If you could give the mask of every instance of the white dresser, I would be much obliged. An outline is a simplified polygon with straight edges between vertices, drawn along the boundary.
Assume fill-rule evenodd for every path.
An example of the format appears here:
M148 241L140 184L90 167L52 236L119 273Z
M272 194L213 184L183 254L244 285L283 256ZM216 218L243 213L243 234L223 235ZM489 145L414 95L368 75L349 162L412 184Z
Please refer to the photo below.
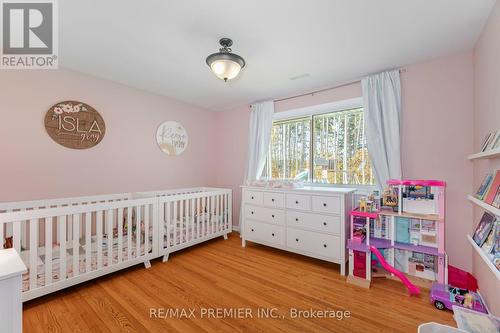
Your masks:
M352 197L353 189L328 187L306 187L299 189L271 189L260 187L242 186L243 218L240 228L242 235L242 246L246 246L246 240L304 255L340 264L341 274L345 276L345 264L348 257L346 253L346 240L349 234L349 215L352 205Z

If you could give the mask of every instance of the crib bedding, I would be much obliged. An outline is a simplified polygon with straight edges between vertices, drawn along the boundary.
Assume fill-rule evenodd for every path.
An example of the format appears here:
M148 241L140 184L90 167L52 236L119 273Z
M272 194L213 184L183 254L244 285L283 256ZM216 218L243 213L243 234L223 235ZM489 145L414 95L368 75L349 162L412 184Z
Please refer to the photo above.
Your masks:
M218 231L223 231L224 225L223 216L217 216L213 214L205 213L192 217L188 216L181 219L177 219L177 221L169 226L166 222L164 225L164 247L170 247L177 245L182 244L191 240L204 237Z
M45 247L40 247L37 251L37 259L36 288L41 287L45 285L45 258ZM60 244L53 244L52 251L52 281L55 282L59 281L61 272L60 267L61 263L60 252ZM107 267L109 263L108 253L111 252L112 258L112 264L118 263L118 256L119 252L118 247L118 243L114 242L112 251L108 251L108 245L105 239L102 245L102 267ZM73 266L73 252L72 243L68 242L66 252L66 277L62 279L74 277ZM79 241L79 252L78 257L79 274L86 273L86 259L84 238ZM97 247L97 239L93 235L91 245L91 253L90 257L91 263L91 271L97 270L97 262L98 258ZM23 275L22 282L23 291L30 290L30 282L29 280L30 274L29 270ZM125 234L122 250L122 261L128 260L128 245L126 236ZM30 250L21 251L21 257L27 267L29 267ZM137 251L135 239L132 239L131 258L135 258ZM141 243L139 255L144 253L145 246Z
M170 247L181 244L194 239L203 237L211 234L216 230L222 231L222 219L214 216L210 219L200 220L196 223L196 219L192 219L188 216L177 220L174 227L170 225L170 237L166 237L169 229L166 222L164 226L165 233L164 240L164 247ZM36 276L37 280L36 287L41 287L45 285L45 247L39 247L37 250L37 272ZM55 283L60 280L60 244L53 244L52 249L52 279ZM66 247L66 278L70 278L74 276L73 267L73 246L72 242L67 242ZM85 239L81 238L79 242L79 274L86 273L86 268ZM97 270L97 240L96 236L91 236L91 271ZM108 240L103 238L102 245L102 267L106 267L109 265L108 252ZM115 234L113 239L112 260L112 264L118 263L118 240ZM128 240L126 232L123 236L122 255L122 261L128 260ZM27 273L23 274L23 291L30 290L29 275L29 268ZM28 268L29 266L30 250L21 251L21 257ZM134 235L131 242L132 244L132 258L136 258L136 239ZM139 254L144 254L144 238L142 234L140 250ZM152 235L149 238L149 244L152 244ZM151 226L149 235L154 234Z

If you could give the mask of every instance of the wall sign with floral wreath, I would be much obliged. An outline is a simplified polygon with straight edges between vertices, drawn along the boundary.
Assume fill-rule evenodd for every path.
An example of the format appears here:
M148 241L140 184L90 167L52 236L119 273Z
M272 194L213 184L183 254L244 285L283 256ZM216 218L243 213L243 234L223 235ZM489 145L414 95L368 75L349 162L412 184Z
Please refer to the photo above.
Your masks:
M161 150L167 155L172 156L180 155L184 152L188 145L188 136L187 132L183 126L179 123L174 121L166 121L158 127L156 135L157 143Z
M106 129L104 121L100 114L93 108L85 103L74 101L65 101L56 104L49 109L45 116L45 128L50 137L56 142L68 148L77 149L85 149L93 147L99 143L103 139Z

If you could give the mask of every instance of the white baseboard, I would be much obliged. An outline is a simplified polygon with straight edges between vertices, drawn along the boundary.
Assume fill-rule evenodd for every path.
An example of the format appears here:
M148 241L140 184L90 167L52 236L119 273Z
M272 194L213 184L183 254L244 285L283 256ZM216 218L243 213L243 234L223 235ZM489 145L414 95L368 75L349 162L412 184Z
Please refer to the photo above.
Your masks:
M233 225L232 228L233 231L240 233L240 226L238 225Z

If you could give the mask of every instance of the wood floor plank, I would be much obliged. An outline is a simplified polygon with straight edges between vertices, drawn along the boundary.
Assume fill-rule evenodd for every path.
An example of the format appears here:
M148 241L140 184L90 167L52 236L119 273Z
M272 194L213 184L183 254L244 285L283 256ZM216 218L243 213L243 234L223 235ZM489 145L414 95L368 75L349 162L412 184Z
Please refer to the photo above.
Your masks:
M149 270L140 265L25 303L23 315L24 331L29 333L46 332L263 332L415 332L420 323L432 321L455 326L451 312L437 310L430 304L427 290L423 290L421 297L409 297L403 285L397 281L386 279L376 279L368 290L347 284L337 265L250 243L246 248L242 248L238 234L232 234L227 241L217 239L171 255L167 263L155 260ZM291 318L292 309L350 311L350 317L340 320L329 318ZM192 308L195 312L195 318L150 318L150 309L185 309L187 315ZM239 309L250 311L251 319L229 315L222 318L201 317L202 311ZM257 316L260 309L276 309L277 318L266 318Z

